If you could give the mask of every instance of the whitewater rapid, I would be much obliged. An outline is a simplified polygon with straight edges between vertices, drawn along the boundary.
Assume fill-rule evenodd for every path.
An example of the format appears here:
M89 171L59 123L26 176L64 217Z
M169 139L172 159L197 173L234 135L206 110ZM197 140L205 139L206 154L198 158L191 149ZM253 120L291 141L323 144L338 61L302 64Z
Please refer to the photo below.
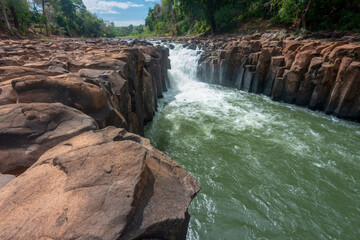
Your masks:
M199 82L196 77L197 63L202 50L190 50L176 44L174 49L170 51L171 69L168 73L171 87L159 104L159 109L153 121L146 126L146 137L150 138L153 144L178 162L200 182L202 189L189 208L191 217L187 239L356 239L360 234L360 187L360 125L303 108L272 101L267 97Z

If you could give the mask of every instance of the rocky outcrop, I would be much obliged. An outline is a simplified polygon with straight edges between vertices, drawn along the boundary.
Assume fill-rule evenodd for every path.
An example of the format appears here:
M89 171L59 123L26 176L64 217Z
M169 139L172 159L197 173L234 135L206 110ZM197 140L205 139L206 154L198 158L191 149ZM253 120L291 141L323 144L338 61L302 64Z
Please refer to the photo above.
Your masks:
M92 41L66 40L54 41L18 41L6 40L0 47L0 102L0 239L185 239L190 215L186 212L190 203L201 188L195 179L171 159L151 146L149 140L141 137L145 123L152 120L157 107L157 100L168 87L167 70L170 66L167 48L136 41L130 43L119 41L98 40Z
M141 239L145 238L160 239L184 239L189 218L187 210L191 200L199 190L199 184L175 162L151 146L149 140L134 134L127 133L124 129L110 127L102 130L89 131L68 140L45 152L37 162L29 169L10 183L0 191L0 210L2 217L0 224L0 239L7 239L125 239Z
M177 40L186 44L194 44L205 49L199 61L198 76L202 81L235 88L249 92L268 95L274 100L304 106L343 118L360 121L360 75L359 71L360 57L360 46L358 42L349 43L347 38L331 41L327 39L319 40L303 40L299 38L295 40L288 36L285 41L278 36L256 34L252 36L206 39L188 39Z
M3 57L7 60L1 61L0 72L0 105L15 103L29 103L33 102L50 103L58 102L77 109L94 118L100 127L105 127L110 125L125 128L132 132L143 135L143 124L152 120L157 104L157 100L168 87L167 70L170 66L168 49L159 46L155 47L144 42L130 43L123 41L115 41L101 40L91 41L67 40L51 42L47 41L18 41L6 40L1 47Z

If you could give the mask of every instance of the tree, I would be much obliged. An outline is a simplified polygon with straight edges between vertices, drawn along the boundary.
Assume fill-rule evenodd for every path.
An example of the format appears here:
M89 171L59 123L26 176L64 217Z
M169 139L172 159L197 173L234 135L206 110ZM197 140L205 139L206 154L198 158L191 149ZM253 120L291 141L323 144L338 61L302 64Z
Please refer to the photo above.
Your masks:
M20 29L20 26L19 21L17 15L17 13L15 9L15 2L11 0L12 1L8 1L10 10L11 12L11 16L12 14L14 24L17 29Z
M307 14L311 6L312 2L312 0L308 0L308 2L305 9L302 12L301 16L302 28L305 29L306 29L307 25L306 24L306 20Z
M45 23L46 33L47 36L50 36L49 28L48 23L48 21L45 9L45 0L41 0L42 9Z
M0 1L2 12L3 17L8 30L9 30L9 33L12 34L12 30L9 22L8 19L6 11L6 8L4 4L3 0L0 0Z

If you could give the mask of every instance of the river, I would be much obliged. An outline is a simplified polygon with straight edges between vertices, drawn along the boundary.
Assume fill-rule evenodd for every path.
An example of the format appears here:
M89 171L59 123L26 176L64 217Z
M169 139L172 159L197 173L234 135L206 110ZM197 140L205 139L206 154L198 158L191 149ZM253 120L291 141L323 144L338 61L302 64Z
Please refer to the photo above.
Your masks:
M160 101L158 111L153 121L146 126L145 136L151 139L153 145L174 159L200 182L202 189L189 208L191 216L187 239L354 239L360 239L360 125L296 106L272 101L267 97L200 82L196 80L196 70L199 51L186 49L177 44L174 50L169 50L172 68L169 72L171 88Z

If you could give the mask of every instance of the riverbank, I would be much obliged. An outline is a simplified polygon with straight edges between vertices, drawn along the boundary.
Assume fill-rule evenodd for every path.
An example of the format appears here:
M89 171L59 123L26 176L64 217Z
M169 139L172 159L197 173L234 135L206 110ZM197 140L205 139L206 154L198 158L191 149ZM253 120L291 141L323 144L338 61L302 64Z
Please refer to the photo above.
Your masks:
M0 209L2 219L0 223L0 239L27 238L83 238L120 239L150 238L185 239L189 217L187 210L190 203L200 189L197 181L174 161L151 146L149 140L142 137L145 123L152 120L157 107L157 101L168 88L167 71L170 67L168 49L138 41L131 42L102 39L92 40L63 39L59 40L3 40L0 44L0 160Z

